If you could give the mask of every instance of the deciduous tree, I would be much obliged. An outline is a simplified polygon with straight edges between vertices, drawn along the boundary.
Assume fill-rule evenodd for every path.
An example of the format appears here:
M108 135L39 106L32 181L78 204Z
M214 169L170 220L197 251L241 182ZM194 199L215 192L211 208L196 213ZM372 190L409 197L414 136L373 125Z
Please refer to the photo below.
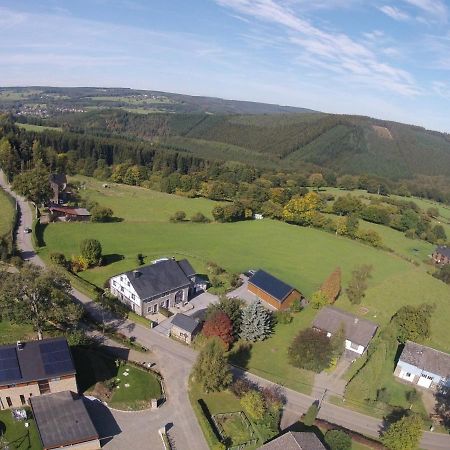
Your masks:
M334 303L338 297L341 291L341 279L342 275L341 268L337 267L329 276L323 283L319 289L327 296L329 303Z
M352 277L346 290L347 295L351 303L356 304L360 304L363 298L365 297L365 293L368 287L367 279L371 278L372 266L364 264L356 268L352 273Z
M224 389L232 382L232 375L230 371L222 342L217 338L213 338L206 343L199 354L193 369L193 378L201 385L203 390L207 393L213 391L219 391Z
M221 311L217 311L212 314L209 317L205 322L202 332L206 337L218 337L222 341L224 345L227 350L233 341L233 324L228 315Z
M102 247L99 241L95 239L84 239L80 245L80 249L81 255L87 262L89 266L97 266L101 264L102 258Z
M321 200L318 194L314 192L310 192L304 196L298 197L293 197L286 205L283 210L283 218L285 221L295 223L301 225L309 225L320 208Z
M422 429L423 425L422 419L417 415L409 415L411 416L406 416L391 424L381 438L382 443L390 450L414 450L419 448L419 444L423 431Z
M42 164L38 164L35 168L17 175L14 178L12 187L17 192L36 204L42 204L47 203L53 194L49 182L49 171Z
M262 420L266 412L266 408L264 399L263 395L259 392L255 390L250 390L241 398L240 403L243 409L248 416L252 419L258 421Z
M320 290L318 290L312 294L310 301L310 305L315 309L321 309L321 308L329 303L329 300L326 294Z
M399 342L404 343L408 340L416 342L422 342L430 336L431 332L431 324L430 320L435 307L432 305L426 304L422 304L416 307L411 305L406 305L400 308L394 316L393 321L397 329L397 338Z

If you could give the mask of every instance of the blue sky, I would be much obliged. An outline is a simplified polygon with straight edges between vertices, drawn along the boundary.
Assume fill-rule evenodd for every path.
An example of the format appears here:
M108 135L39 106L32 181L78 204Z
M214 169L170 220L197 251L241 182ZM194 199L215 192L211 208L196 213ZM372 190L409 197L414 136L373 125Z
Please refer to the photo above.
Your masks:
M158 90L293 105L329 112L361 114L411 123L450 132L450 0L146 0L0 0L0 85L116 86Z

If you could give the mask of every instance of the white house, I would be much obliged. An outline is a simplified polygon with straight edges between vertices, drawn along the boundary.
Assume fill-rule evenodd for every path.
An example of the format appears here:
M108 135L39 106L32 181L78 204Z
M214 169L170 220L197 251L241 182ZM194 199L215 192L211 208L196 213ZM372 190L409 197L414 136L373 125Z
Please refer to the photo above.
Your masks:
M440 384L444 384L450 387L450 355L446 353L409 341L407 341L401 354L395 369L394 375L404 380L425 388L434 388Z
M372 322L334 307L325 307L319 311L313 322L312 327L324 332L330 337L343 327L345 334L345 348L356 356L362 355L366 350L378 327L378 325Z
M110 290L112 294L138 314L145 317L158 312L160 307L169 308L187 302L192 294L198 289L204 287L204 280L197 283L195 271L186 259L178 261L174 259L167 259L114 276L109 281Z

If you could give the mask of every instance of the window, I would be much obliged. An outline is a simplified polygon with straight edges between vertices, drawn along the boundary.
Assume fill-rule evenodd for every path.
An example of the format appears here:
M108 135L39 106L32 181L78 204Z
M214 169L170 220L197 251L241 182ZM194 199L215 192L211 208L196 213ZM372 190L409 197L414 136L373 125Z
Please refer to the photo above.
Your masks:
M130 286L130 282L128 280L127 285Z
M20 400L22 405L25 405L26 403L26 401L24 395L20 395Z
M120 277L120 281L123 281L123 277L121 275Z
M124 292L124 287L122 285L121 290L121 292Z
M12 405L12 402L10 397L6 397L6 400L9 407L13 406Z
M433 380L433 377L429 375L426 377L430 380Z
M135 297L135 294L131 294L131 297L134 301Z
M411 373L409 372L407 372L406 375L406 377L409 377L407 378L411 377Z
M116 286L116 282L117 281L113 280L113 286Z
M182 290L178 291L175 295L175 303L178 303L182 301L184 296L183 295L183 291Z
M55 377L57 378L51 378L53 379L49 380L53 382L60 381L61 378L59 377Z

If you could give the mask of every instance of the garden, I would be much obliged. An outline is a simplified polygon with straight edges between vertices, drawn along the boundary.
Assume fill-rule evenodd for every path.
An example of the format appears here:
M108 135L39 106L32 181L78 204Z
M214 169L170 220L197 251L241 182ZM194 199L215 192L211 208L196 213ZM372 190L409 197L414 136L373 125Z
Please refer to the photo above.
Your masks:
M18 420L14 418L11 410L0 411L0 448L4 449L8 448L16 450L42 450L42 446L40 440L37 428L35 422L31 417L31 411L27 409L27 420Z
M107 403L112 408L129 411L143 410L150 407L152 399L160 400L162 396L161 384L157 375L152 372L110 356L96 349L77 347L73 347L72 352L77 372L77 379L80 392L88 395L92 395Z

